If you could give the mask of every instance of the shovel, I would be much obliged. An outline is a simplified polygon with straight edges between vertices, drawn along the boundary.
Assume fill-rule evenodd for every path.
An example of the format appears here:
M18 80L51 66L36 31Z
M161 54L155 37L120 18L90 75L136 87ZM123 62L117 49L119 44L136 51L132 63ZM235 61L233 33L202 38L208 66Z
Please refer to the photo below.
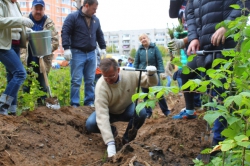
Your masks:
M129 142L135 139L138 130L135 124L133 123L135 123L136 113L136 108L138 101L138 99L136 99L135 104L135 109L134 114L132 120L131 118L129 124L130 129L128 131L128 142ZM137 89L137 93L139 93L140 89L141 76L142 72L146 72L148 70L143 69L127 68L123 68L123 70L132 71L140 71L138 84Z
M43 74L44 78L48 93L49 93L49 98L47 98L45 99L46 107L50 108L51 109L56 109L54 110L60 109L60 105L58 101L57 97L52 97L52 95L48 80L46 69L44 63L43 56L41 56L40 55L39 60L40 69Z

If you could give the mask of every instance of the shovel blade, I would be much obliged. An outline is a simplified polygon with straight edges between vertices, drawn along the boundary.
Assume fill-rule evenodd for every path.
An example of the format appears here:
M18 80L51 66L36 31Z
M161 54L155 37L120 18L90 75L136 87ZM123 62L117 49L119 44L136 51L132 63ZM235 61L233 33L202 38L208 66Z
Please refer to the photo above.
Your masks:
M130 130L129 128L128 135L128 140L129 142L133 140L134 140L137 135L138 129L137 129L133 126Z
M55 97L50 97L52 98L47 98L45 99L46 107L48 107L48 108L57 110L60 109L60 105L57 98Z

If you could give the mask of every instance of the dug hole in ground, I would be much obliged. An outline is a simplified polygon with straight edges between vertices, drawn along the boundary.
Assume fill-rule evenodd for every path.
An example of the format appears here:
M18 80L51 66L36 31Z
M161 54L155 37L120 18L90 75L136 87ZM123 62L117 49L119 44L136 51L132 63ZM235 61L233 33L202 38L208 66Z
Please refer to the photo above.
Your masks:
M101 134L88 134L85 128L85 123L87 118L95 109L83 106L78 108L68 107L63 107L56 111L43 107L39 107L33 111L24 112L21 116L6 116L0 115L0 165L9 166L43 166L48 165L61 166L65 165L70 166L122 166L133 165L137 166L142 165L149 166L185 166L193 164L192 160L198 155L202 147L200 140L201 133L206 131L206 123L201 117L196 119L188 120L173 120L172 116L178 113L181 109L185 107L183 96L171 95L167 98L168 106L174 110L169 117L165 117L158 106L154 109L153 116L149 119L147 119L145 123L139 130L135 140L123 146L121 144L121 139L128 123L118 122L114 124L118 130L118 136L116 140L118 150L116 156L108 161L106 157L106 146L102 139Z

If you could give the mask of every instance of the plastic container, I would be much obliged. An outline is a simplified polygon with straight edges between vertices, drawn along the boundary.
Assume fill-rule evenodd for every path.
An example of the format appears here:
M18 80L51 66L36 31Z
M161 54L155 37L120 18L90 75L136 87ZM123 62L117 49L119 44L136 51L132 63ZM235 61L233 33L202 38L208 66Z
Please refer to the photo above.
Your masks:
M45 30L41 31L38 31L28 32L29 46L30 44L32 55L35 57L51 55L52 53L52 48L51 46L52 42L51 31L49 30Z

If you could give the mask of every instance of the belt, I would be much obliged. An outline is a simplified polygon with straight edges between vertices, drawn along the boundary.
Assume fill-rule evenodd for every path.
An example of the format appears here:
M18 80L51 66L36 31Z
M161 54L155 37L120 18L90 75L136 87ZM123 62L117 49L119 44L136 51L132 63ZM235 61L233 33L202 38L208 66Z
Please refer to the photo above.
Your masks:
M90 50L86 50L81 48L73 47L73 49L77 49L83 52L84 53L88 53L94 51L96 49Z

